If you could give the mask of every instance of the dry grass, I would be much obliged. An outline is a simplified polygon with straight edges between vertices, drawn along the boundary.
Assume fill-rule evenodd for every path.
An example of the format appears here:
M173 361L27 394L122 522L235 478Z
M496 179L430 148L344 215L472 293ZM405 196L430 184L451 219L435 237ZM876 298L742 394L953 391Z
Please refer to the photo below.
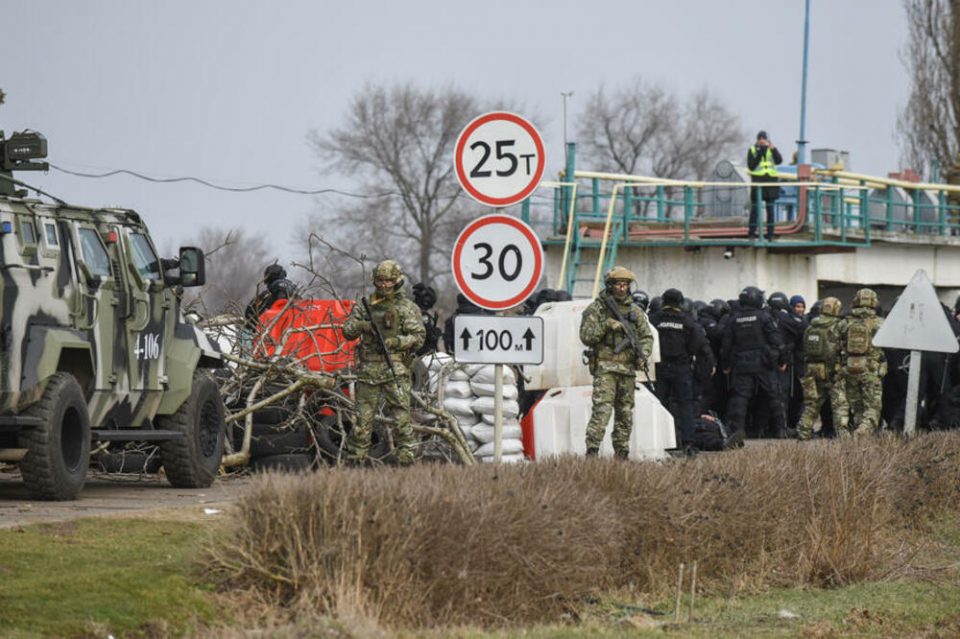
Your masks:
M263 476L237 507L229 535L219 538L211 550L212 564L225 587L254 591L267 602L342 619L388 620L393 627L426 627L453 624L508 624L556 621L598 595L621 589L662 595L669 591L678 562L697 559L702 588L715 592L797 585L835 586L896 575L920 545L930 515L958 509L960 494L960 433L929 434L907 442L891 438L775 445L663 464L571 459L502 468L425 466L406 469L326 470L303 476Z

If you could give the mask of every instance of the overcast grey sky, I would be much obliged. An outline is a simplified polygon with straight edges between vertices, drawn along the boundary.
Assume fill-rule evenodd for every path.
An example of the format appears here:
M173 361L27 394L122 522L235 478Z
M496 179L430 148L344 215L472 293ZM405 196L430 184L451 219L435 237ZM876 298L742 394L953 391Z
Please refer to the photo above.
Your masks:
M0 86L8 95L0 111L0 130L37 129L48 137L50 162L74 170L97 172L125 168L158 177L195 176L233 187L272 183L304 188L347 187L343 178L321 174L305 139L309 129L327 130L339 124L350 98L365 83L415 82L427 87L454 84L479 95L524 104L548 120L536 123L546 139L549 177L562 166L562 91L574 91L569 103L571 132L587 95L602 84L612 87L640 75L684 94L706 86L738 114L750 136L763 127L788 158L799 133L803 0L522 1L518 0L459 1L193 0L0 0ZM902 7L898 0L812 0L807 125L810 146L849 150L855 171L882 174L898 168L899 151L893 136L897 111L907 101L908 79L898 57L907 40ZM128 177L85 179L54 172L20 176L75 204L133 207L145 217L163 249L181 242L199 225L238 225L269 236L281 261L288 262L292 227L318 206L315 198L269 191L251 194L224 193L189 184L158 185Z

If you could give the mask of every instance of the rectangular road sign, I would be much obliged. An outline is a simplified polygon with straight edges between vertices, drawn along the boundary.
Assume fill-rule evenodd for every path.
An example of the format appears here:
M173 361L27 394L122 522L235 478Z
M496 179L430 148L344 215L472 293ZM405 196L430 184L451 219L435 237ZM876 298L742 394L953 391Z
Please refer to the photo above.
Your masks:
M543 360L544 330L542 317L517 316L469 315L456 315L454 327L455 351L455 361L462 363L524 364L540 364Z

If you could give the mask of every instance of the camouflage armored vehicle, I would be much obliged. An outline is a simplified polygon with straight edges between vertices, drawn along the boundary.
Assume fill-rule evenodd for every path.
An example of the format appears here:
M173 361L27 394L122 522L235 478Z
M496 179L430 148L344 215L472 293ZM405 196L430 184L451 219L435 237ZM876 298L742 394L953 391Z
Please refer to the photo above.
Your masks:
M220 353L200 330L183 319L176 289L204 284L204 256L198 248L183 247L176 259L160 260L143 219L131 209L95 209L29 199L13 171L46 169L46 163L33 161L46 156L46 140L35 132L14 133L8 140L0 134L0 359L0 462L16 462L30 492L43 499L74 499L85 483L92 444L101 448L131 441L157 443L168 480L176 487L204 487L213 483L223 454L224 410L216 384L203 369L221 366Z

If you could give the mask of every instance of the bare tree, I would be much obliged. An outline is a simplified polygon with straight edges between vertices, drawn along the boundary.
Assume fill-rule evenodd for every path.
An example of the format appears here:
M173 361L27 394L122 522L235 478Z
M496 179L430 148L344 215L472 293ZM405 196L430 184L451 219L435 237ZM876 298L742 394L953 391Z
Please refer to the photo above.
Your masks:
M226 229L215 227L204 227L189 244L203 249L206 257L206 284L199 289L187 289L187 295L191 303L202 305L202 314L209 316L225 312L242 312L245 305L254 295L261 280L264 267L275 261L271 254L267 241L262 235L248 235L242 228Z
M430 283L449 272L448 260L454 237L465 220L460 188L454 173L452 155L456 138L463 126L481 110L478 99L455 88L425 90L408 83L387 88L368 84L354 97L340 126L327 133L311 132L308 139L316 153L331 168L360 180L359 189L370 198L334 212L316 215L298 235L309 239L308 229L344 244L356 255L362 252L395 258L423 282Z
M950 184L960 184L960 0L905 0L904 4L909 32L909 42L902 56L912 83L909 100L899 115L897 126L904 161L922 174L929 175L935 160L942 168L944 177Z
M609 93L602 86L590 97L586 108L578 120L578 138L585 159L601 170L610 170L632 174L646 174L659 177L703 179L717 161L735 153L745 145L745 137L738 118L705 87L686 99L680 99L660 85L644 83L639 77L630 85Z

